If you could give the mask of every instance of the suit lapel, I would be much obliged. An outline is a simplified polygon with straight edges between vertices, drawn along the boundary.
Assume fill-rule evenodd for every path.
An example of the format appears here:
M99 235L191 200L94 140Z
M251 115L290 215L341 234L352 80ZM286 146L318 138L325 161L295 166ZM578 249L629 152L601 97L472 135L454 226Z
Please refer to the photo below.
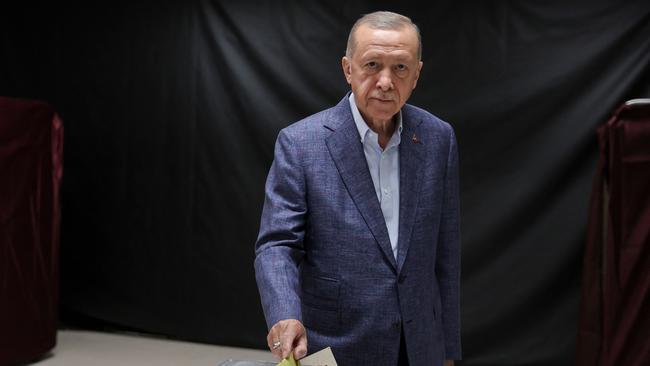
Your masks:
M418 136L418 127L421 121L418 119L413 120L407 111L409 108L403 108L403 126L401 142L399 146L400 152L399 156L400 166L400 196L398 246L398 253L397 260L399 272L403 266L409 246L420 192L422 177L422 164L424 151L423 142Z
M332 120L326 122L326 127L334 131L326 140L326 145L344 183L356 206L387 259L393 266L397 268L384 218L379 204L360 140L359 134L353 119L348 100L348 95L334 108Z

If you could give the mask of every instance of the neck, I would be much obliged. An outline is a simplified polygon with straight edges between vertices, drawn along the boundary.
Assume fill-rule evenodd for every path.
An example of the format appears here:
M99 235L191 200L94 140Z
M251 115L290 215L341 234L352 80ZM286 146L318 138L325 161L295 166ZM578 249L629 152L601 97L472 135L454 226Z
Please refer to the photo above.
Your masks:
M394 132L396 127L395 118L393 118L386 120L367 120L367 124L371 130L378 134L378 141L381 148L384 149L388 143Z

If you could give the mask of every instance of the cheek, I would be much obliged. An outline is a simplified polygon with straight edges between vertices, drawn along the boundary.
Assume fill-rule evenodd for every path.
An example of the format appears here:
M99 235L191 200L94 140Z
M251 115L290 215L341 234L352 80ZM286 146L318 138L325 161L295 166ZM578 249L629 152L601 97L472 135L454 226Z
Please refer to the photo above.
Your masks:
M404 98L408 96L412 91L414 87L414 81L412 80L407 80L409 81L405 81L399 86L399 91L401 98Z
M365 94L366 93L371 89L373 84L371 79L369 78L362 78L358 80L357 85L358 92L361 94Z

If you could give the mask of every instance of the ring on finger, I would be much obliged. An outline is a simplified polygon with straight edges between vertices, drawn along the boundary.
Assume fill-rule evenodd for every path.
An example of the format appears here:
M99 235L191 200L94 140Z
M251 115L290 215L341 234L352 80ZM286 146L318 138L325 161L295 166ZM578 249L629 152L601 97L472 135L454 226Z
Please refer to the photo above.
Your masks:
M276 349L280 348L281 344L281 342L279 341L277 341L273 343L271 348L272 350L276 350Z

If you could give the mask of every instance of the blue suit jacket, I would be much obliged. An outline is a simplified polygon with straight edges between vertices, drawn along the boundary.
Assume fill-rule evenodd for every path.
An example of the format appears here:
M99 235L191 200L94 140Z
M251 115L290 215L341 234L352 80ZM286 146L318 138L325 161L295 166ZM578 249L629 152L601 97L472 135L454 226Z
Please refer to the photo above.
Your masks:
M259 235L256 245L255 271L268 328L280 320L291 318L301 320L306 327L310 353L330 345L340 365L396 366L402 327L411 366L441 365L443 359L460 359L459 291L460 269L458 173L455 137L451 126L423 110L407 104L402 108L403 122L402 141L399 146L400 178L400 216L397 261L392 252L389 237L348 101L347 95L334 107L313 115L282 130L277 139L274 161L269 172Z

